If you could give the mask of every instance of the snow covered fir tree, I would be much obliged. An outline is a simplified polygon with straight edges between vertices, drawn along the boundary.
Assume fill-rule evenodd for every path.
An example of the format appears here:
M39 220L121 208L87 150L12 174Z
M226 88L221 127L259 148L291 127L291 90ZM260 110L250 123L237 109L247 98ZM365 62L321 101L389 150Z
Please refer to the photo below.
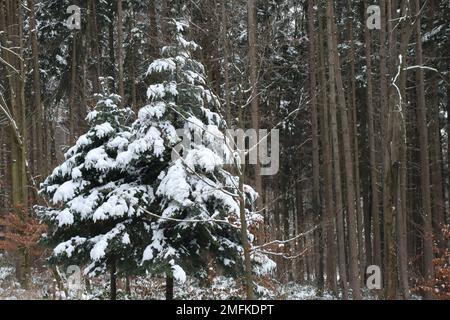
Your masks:
M192 52L198 48L197 44L184 38L188 22L173 20L170 24L170 44L162 48L161 57L150 64L147 75L151 83L147 90L148 104L140 109L136 121L128 128L126 124L132 111L119 108L119 96L108 94L99 95L96 108L87 116L91 127L66 154L66 160L44 182L42 191L51 201L51 208L39 207L38 211L51 229L45 240L55 246L49 262L66 265L77 264L86 265L85 274L101 274L109 270L113 279L117 275L134 275L144 272L164 275L166 279L166 298L173 298L174 279L183 282L189 276L206 281L212 272L237 277L244 273L244 258L251 258L256 276L272 271L275 263L257 250L245 256L244 244L250 250L251 241L256 237L248 230L256 230L263 220L262 216L251 211L252 205L258 194L248 185L239 184L239 179L225 169L225 165L234 156L223 132L227 125L219 114L220 106L218 98L206 86L204 66L193 58ZM244 220L245 232L241 228Z
M50 263L67 267L71 265L86 266L84 272L88 275L98 275L109 271L114 276L136 274L140 266L142 251L139 251L149 238L146 230L146 226L139 218L142 212L141 206L148 204L152 199L152 190L144 185L137 185L127 173L118 168L115 159L117 155L125 147L130 135L127 124L133 112L127 108L119 108L120 96L105 92L96 96L97 104L87 117L90 127L87 133L79 137L76 144L65 153L65 162L58 166L42 185L41 193L49 199L51 207L37 207L38 214L49 227L49 233L42 240L48 245L53 246L53 253L49 259Z

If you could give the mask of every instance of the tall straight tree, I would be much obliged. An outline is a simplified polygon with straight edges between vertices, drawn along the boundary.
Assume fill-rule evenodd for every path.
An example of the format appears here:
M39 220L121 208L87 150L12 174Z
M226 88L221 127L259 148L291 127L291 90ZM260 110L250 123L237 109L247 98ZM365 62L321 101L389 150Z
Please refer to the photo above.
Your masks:
M430 167L428 147L428 131L427 116L425 98L425 87L424 72L422 68L423 64L422 48L421 23L420 0L415 0L415 12L417 16L416 29L416 63L418 67L416 71L417 101L417 123L419 134L420 153L421 173L422 216L424 229L423 232L424 262L424 277L427 282L432 281L434 276L433 257L434 259L433 248L433 235L432 222L430 172ZM427 292L426 296L431 299L431 294Z
M334 20L334 14L333 1L329 0L327 8L327 32L328 46L329 50L328 54L330 74L330 87L335 87L337 95L337 102L339 106L339 110L341 122L343 149L343 153L346 182L346 193L348 217L348 246L349 257L348 261L350 269L349 272L349 280L353 291L352 294L354 299L361 299L359 270L358 263L358 243L357 232L356 199L355 199L353 155L351 145L348 117L341 72L339 55L337 51L337 32ZM334 147L337 148L339 147L333 143Z
M259 98L258 95L258 70L257 47L257 35L256 31L257 25L256 0L247 0L248 26L248 45L249 49L248 53L250 77L251 95L251 121L252 129L259 133L260 121ZM255 166L255 184L256 190L260 195L257 201L258 209L262 210L262 194L263 190L260 164L257 162ZM258 139L262 138L258 134Z
M386 27L387 29L386 16L386 0L380 0L380 22L381 26L380 31L379 66L379 90L381 134L381 145L383 149L386 146L387 134L388 96L387 73L387 55L386 44L387 34ZM382 222L384 215L387 202L387 193L385 189L384 176L383 177L382 199L383 209L379 219L373 218L374 230L373 249L374 247L373 259L375 264L382 267L382 243L384 243L384 238L382 238ZM384 149L381 158L382 165L380 169L384 170L387 155ZM375 241L378 237L379 241ZM383 277L384 280L387 277Z
M222 16L222 27L221 34L222 38L223 54L223 63L224 85L225 104L226 110L226 119L227 123L231 128L232 122L231 105L230 84L229 65L230 55L229 51L228 28L228 14L226 5L227 1L226 0L222 0L221 4Z
M316 56L315 45L314 14L314 9L315 1L308 1L308 23L309 45L309 72L311 104L311 129L313 153L313 212L315 216L322 217L321 203L320 198L320 170L319 147L319 137L317 103L317 93L316 70L316 64L315 60ZM321 249L318 259L319 259L319 273L317 278L318 284L319 292L323 292L323 245L318 248ZM319 230L319 237L322 239L323 234L322 227Z
M34 131L33 133L36 145L34 147L35 170L34 174L39 175L41 174L46 162L44 158L46 154L46 145L44 142L44 138L46 130L44 124L43 118L44 116L44 112L41 101L41 85L39 61L39 50L37 38L37 28L34 10L34 0L28 0L29 18L30 24L33 70L34 107L36 114L36 121L32 121Z
M326 276L328 288L337 293L336 270L336 262L335 264L336 250L335 239L336 213L334 210L335 206L333 198L333 155L332 146L330 142L330 135L329 107L330 103L328 97L326 70L326 59L324 55L324 41L322 35L325 28L320 20L319 22L318 43L319 62L318 67L320 79L320 90L322 94L319 96L321 103L321 139L323 147L323 165L325 196L324 200L325 206L325 213L323 221L326 236ZM345 261L344 238L341 233L338 237L338 245L340 249L338 251L338 261L341 283L342 281L343 295L345 300L348 295L348 288L345 271ZM335 205L342 205L338 198ZM343 233L343 223L337 227L340 227Z
M348 7L347 5L349 15L347 24L350 44L350 70L349 74L350 78L350 94L348 94L348 102L349 106L348 111L348 122L350 137L350 143L352 147L353 154L354 176L355 212L356 218L358 241L358 255L360 263L360 272L361 276L365 272L366 260L364 244L364 214L360 199L361 199L359 154L359 150L357 118L356 80L355 63L356 46L354 38L354 17L352 7L352 1L347 1ZM344 88L342 88L342 92L344 92Z
M332 144L333 155L334 175L335 197L336 204L335 207L339 257L339 271L340 277L343 287L345 287L347 280L346 272L347 273L345 257L345 238L344 223L343 204L342 183L341 170L340 145L337 118L337 112L336 81L334 64L335 62L334 48L333 34L334 30L333 26L334 22L333 5L332 1L328 1L327 8L327 24L327 37L328 57L329 82L329 98ZM348 298L344 294L344 299Z
M117 3L117 31L118 37L117 41L118 49L118 78L119 94L121 97L125 97L124 92L124 82L123 61L124 57L123 50L123 17L122 0L118 0ZM124 103L123 101L122 104Z
M378 178L378 174L377 170L378 164L376 158L375 126L374 121L373 92L372 69L372 56L370 30L365 27L365 53L366 61L367 83L367 108L368 126L369 144L370 182L371 204L370 210L373 228L373 241L374 245L372 247L374 253L372 257L374 257L373 261L377 260L380 264L379 258L380 246L379 214L379 203ZM365 7L369 6L367 0L365 2ZM376 254L378 257L375 258Z

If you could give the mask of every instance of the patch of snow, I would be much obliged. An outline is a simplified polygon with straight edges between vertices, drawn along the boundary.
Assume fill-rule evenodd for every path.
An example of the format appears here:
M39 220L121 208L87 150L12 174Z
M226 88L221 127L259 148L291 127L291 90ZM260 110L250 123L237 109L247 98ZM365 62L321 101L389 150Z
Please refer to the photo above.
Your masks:
M114 131L110 123L106 122L105 123L98 125L97 124L94 128L94 130L99 138L102 138Z
M172 265L173 275L174 279L175 279L183 283L186 281L186 274L184 270L178 265Z
M65 225L69 225L73 224L74 220L74 216L73 215L70 211L69 209L64 209L58 214L57 218L58 222L58 226L61 227Z

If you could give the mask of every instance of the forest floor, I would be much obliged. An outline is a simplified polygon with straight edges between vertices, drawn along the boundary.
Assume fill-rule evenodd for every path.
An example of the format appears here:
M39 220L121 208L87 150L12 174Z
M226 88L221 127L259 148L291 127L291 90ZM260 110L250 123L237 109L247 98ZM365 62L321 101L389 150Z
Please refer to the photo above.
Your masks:
M0 254L0 300L64 300L68 299L95 300L102 300L109 299L110 282L108 276L102 276L90 278L87 289L87 282L80 277L76 278L76 273L66 278L63 272L61 275L64 285L63 291L59 288L53 273L47 268L42 266L42 260L32 271L30 288L25 291L17 281L12 256ZM243 289L242 280L221 276L217 276L204 283L189 278L183 283L176 283L174 289L174 298L182 300L238 300L246 297ZM300 283L292 282L285 284L279 282L270 277L257 280L256 290L258 299L267 300L334 300L338 298L328 292L318 297L317 289L311 280ZM165 299L165 278L148 275L130 278L130 293L126 293L126 282L124 278L117 278L117 298L125 300L160 300ZM364 291L364 299L377 299L368 292ZM76 285L77 281L80 285Z
M23 290L15 278L13 267L0 267L0 300L30 300L53 299L82 299L93 300L109 298L109 282L107 278L101 276L90 280L91 290L87 291L84 285L81 290L72 290L67 294L63 291L58 290L56 282L49 271L40 269L33 270L31 289ZM240 299L243 295L241 286L233 278L215 277L208 286L201 286L198 281L188 279L184 284L178 283L175 287L175 299L216 299L225 300ZM147 299L154 300L164 299L165 285L164 279L157 277L148 276L133 278L130 283L131 293L125 295L125 279L118 279L118 299ZM310 285L300 285L293 282L286 285L271 284L270 289L259 285L257 290L261 299L304 300L318 299L315 288ZM330 295L325 295L319 299L335 299Z
M84 283L80 290L74 290L67 292L59 290L55 280L49 270L40 268L33 270L31 289L23 290L15 278L14 268L7 266L0 266L0 300L19 300L66 299L101 300L109 298L109 282L107 277L97 277L90 280L90 290L86 290ZM241 299L244 295L241 285L233 279L219 276L215 278L206 286L202 286L198 281L189 279L183 284L179 283L175 284L175 299L188 300L200 300L205 299L230 300ZM268 300L333 300L337 297L327 293L319 298L316 288L310 284L301 284L293 282L285 284L263 281L257 288L259 299ZM125 279L118 279L118 299L147 300L157 300L164 299L165 285L164 279L157 277L148 276L132 278L130 284L130 294L125 294ZM366 293L365 299L375 299Z

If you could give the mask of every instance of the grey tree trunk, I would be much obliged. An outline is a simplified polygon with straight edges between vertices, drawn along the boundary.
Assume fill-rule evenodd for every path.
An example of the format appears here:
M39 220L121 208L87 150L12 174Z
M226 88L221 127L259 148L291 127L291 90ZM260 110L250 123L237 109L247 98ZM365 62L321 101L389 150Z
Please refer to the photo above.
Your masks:
M125 104L124 81L123 61L124 57L123 52L123 19L122 0L118 0L117 3L117 32L118 38L117 36L118 56L117 58L118 62L118 73L119 71L118 78L119 94L122 99L121 105Z
M349 266L349 279L352 290L352 297L355 299L361 299L360 284L360 271L358 263L358 249L357 226L357 220L355 204L356 200L355 195L354 167L353 162L354 159L351 146L348 117L344 91L341 74L339 56L337 50L337 41L336 28L334 20L334 14L333 1L329 0L327 10L327 34L329 51L330 87L336 86L337 90L337 99L340 114L342 135L344 165L346 177L346 193L348 216L348 240L349 256L348 260ZM337 149L338 147L334 142L333 144ZM334 69L332 74L331 69Z
M424 271L425 281L429 282L433 281L434 276L433 257L433 235L432 222L430 173L430 166L428 148L428 130L426 108L425 101L424 72L422 68L417 68L416 73L417 99L417 123L419 134L421 173L421 184L423 227L424 225L423 235L424 257ZM419 67L423 65L421 30L420 1L416 0L415 3L417 17L418 21L416 27L416 63ZM427 292L426 297L431 298L431 294Z
M345 288L347 281L347 265L345 257L345 242L344 219L341 169L340 152L340 145L337 120L336 89L335 57L334 50L336 49L334 45L333 36L334 30L333 26L334 22L333 5L333 1L328 1L327 10L327 34L328 56L329 82L329 99L331 128L334 171L335 201L336 219L338 244L339 270L340 279L344 288ZM346 299L345 292L343 298Z

